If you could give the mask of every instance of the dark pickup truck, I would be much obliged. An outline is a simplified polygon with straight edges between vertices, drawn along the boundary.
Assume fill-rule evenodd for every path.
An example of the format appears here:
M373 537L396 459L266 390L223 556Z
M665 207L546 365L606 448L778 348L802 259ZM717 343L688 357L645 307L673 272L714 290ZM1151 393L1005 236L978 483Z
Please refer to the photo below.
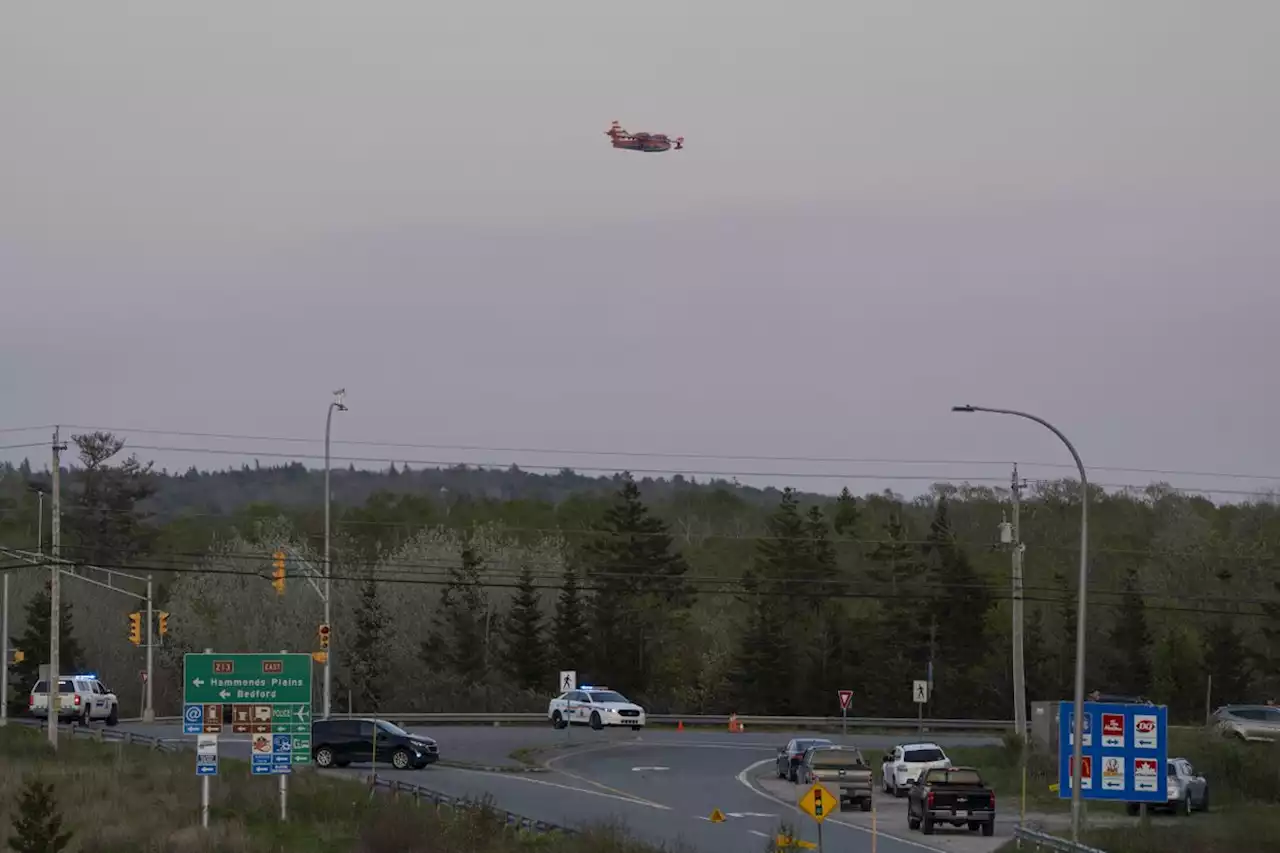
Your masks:
M924 834L934 834L935 823L947 823L958 827L967 825L970 831L981 830L983 836L992 836L994 832L996 805L994 792L984 784L977 770L963 766L944 769L929 769L921 780L912 785L908 793L908 825L911 830L922 829Z

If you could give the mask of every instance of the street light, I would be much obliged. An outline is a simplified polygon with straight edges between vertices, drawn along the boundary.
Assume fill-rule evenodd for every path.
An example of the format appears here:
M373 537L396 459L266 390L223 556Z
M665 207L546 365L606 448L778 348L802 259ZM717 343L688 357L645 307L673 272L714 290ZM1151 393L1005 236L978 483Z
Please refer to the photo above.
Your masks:
M1074 446L1060 430L1046 420L1031 414L1019 411L966 405L952 407L952 411L966 413L981 412L1014 416L1033 421L1052 431L1069 450L1077 466L1080 478L1081 520L1081 531L1077 615L1076 658L1074 692L1074 735L1071 802L1071 840L1078 843L1081 820L1081 788L1085 667L1088 567L1088 481L1084 465Z
M329 405L326 418L325 439L324 506L324 553L323 557L324 585L324 624L331 624L331 572L330 549L330 508L331 500L330 477L330 443L332 416L335 410L346 412L347 408L344 403L345 389L339 389L333 393L335 398ZM323 720L330 717L331 672L333 652L330 648L324 662L323 681Z

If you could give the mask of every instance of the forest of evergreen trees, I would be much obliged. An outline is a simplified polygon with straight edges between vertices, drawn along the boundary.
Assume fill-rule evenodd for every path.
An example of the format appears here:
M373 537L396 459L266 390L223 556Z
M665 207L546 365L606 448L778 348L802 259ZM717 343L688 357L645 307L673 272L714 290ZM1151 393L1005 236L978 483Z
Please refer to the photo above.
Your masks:
M854 690L853 714L913 716L909 687L934 662L933 716L1011 718L1009 551L996 543L1009 495L992 489L942 484L911 501L892 494L829 497L726 483L528 474L517 470L409 470L334 472L334 598L335 708L359 711L543 710L559 668L608 684L659 712L836 714L836 690ZM129 456L116 435L75 436L64 480L64 554L86 578L105 568L155 576L169 623L154 684L160 713L177 713L182 652L192 649L314 649L321 604L293 561L283 597L269 583L270 553L282 545L320 566L322 518L320 474L298 465L169 475ZM1089 689L1142 694L1169 705L1175 721L1201 721L1207 704L1264 700L1280 692L1280 506L1269 500L1219 506L1157 484L1139 493L1091 492ZM1073 666L1079 507L1076 485L1067 481L1036 484L1022 499L1029 699L1068 697ZM69 578L65 584L62 656L68 667L94 668L120 693L127 716L139 700L142 651L127 641L127 616L139 603ZM49 633L46 571L0 556L13 586L11 641L27 658L11 668L12 701L22 708ZM38 529L36 487L47 488L48 474L23 465L0 468L0 547L36 550Z

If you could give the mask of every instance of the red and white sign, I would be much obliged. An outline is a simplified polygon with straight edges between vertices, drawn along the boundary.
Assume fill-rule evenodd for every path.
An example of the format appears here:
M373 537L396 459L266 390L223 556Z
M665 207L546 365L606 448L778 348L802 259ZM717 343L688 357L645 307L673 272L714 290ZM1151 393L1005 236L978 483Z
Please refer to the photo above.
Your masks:
M1157 761L1153 759L1137 758L1134 762L1134 791L1150 792L1157 791L1159 779L1157 772Z
M1092 756L1082 756L1081 779L1081 790L1092 790ZM1069 757L1068 782L1068 786L1073 785L1074 779L1074 756Z
M1125 722L1123 714L1111 714L1103 713L1102 718L1102 746L1107 747L1125 748Z
M850 706L853 694L853 691L849 690L839 690L838 694L841 710L847 710Z
M145 683L147 680L147 674L146 670L139 670L139 681Z
M1158 749L1159 735L1156 715L1134 715L1134 722L1135 733L1134 738L1134 747L1140 749Z
M1103 756L1102 790L1123 790L1125 775L1124 765L1125 759L1121 757Z

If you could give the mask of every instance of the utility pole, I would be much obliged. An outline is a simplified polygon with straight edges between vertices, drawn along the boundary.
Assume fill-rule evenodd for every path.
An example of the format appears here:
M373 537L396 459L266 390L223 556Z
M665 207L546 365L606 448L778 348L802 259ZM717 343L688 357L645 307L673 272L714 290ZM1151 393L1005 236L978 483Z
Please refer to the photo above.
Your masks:
M153 723L155 718L153 702L153 652L154 648L153 609L153 582L152 577L149 573L146 577L146 643L146 680L144 686L144 698L143 719L144 723Z
M331 493L330 484L330 443L332 416L334 411L347 411L344 401L345 388L333 392L335 398L329 405L326 418L325 439L324 504L324 543L323 568L324 590L323 596L324 624L332 626L331 617L331 573L330 540ZM330 716L331 688L331 673L334 651L332 647L332 627L330 627L330 646L326 651L323 673L323 687L322 718L327 720Z
M1026 675L1024 653L1024 584L1022 559L1024 547L1020 537L1020 493L1027 483L1019 480L1017 466L1015 462L1011 482L1012 504L1012 621L1014 714L1015 728L1020 739L1024 741L1027 736L1027 702L1025 682Z
M60 556L61 538L60 453L68 447L60 441L60 428L55 426L52 444L51 549L53 560L51 564L50 593L51 618L50 629L49 674L47 683L48 709L48 739L51 746L56 750L58 739L58 705L60 701L60 575L61 569Z

